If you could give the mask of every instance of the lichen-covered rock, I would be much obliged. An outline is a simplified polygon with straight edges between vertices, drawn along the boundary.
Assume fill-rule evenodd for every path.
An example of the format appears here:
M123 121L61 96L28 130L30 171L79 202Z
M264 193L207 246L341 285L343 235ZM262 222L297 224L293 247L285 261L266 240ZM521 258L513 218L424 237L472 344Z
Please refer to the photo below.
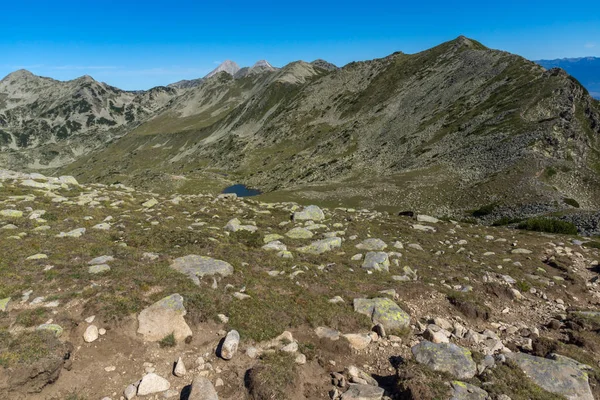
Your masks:
M99 274L110 271L111 269L109 265L105 264L100 264L96 265L92 265L88 267L88 273L93 274Z
M381 251L387 248L387 244L382 240L377 238L369 238L354 246L358 249L369 251Z
M186 312L183 302L183 297L178 294L174 294L160 300L142 311L140 313L138 317L139 326L137 332L142 335L146 341L157 341L161 340L172 333L177 341L181 341L192 335L192 331L184 319Z
M385 391L383 389L376 386L361 384L350 384L349 388L346 392L341 395L341 400L381 400Z
M594 400L589 384L588 375L584 370L585 366L574 361L566 357L556 357L556 359L550 359L533 356L523 353L510 353L505 356L514 361L533 382L547 391L564 396L570 400Z
M317 241L310 244L306 246L301 247L297 249L298 252L303 253L319 255L332 250L332 249L341 247L342 242L341 238L337 237L331 237L333 238L328 238Z
M314 205L306 206L302 211L295 212L293 215L293 219L296 221L301 220L308 220L319 221L325 219L325 216L323 212L319 207Z
M7 309L9 303L11 299L12 298L8 297L0 300L0 311L5 312Z
M389 272L390 261L387 253L383 252L368 252L365 257L362 267L364 269L378 271L384 271Z
M354 309L355 311L365 315L369 316L374 324L380 324L386 329L402 329L408 327L410 323L410 316L393 301L387 298L375 298L371 299L361 298L357 298L353 300Z
M0 216L10 218L19 218L23 217L23 212L18 210L6 209L8 210L1 210L0 212Z
M285 234L287 237L295 239L309 239L313 237L315 235L311 231L305 228L301 227L296 227L294 228L293 228Z
M423 341L418 344L413 346L411 350L415 359L418 363L423 364L435 371L441 371L446 372L460 379L469 379L474 377L477 372L477 367L471 356L471 352L467 349L456 345L452 343L441 343L437 344L427 341Z
M488 393L482 389L478 387L464 382L458 381L451 382L452 396L449 400L487 400L489 397Z
M233 266L227 262L204 256L194 255L183 256L172 261L170 267L173 269L184 274L188 275L191 280L198 285L200 283L199 278L208 275L215 275L228 276L233 273Z

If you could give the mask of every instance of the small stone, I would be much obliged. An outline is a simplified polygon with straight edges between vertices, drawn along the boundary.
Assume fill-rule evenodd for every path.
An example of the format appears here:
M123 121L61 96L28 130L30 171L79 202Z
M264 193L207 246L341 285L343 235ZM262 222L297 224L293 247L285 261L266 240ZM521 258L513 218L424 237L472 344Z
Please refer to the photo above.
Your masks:
M85 342L89 343L93 342L98 339L99 335L98 329L96 325L92 325L88 326L83 336Z
M174 370L174 375L178 377L182 377L186 375L187 371L183 361L181 357L179 357L176 363Z

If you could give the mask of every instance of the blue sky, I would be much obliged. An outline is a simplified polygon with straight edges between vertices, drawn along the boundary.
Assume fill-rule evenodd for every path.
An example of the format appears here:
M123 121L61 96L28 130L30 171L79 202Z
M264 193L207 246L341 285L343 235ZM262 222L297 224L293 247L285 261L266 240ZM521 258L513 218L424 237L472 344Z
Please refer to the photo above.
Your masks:
M64 80L87 74L123 89L144 89L180 80L202 77L224 59L231 59L244 66L263 58L278 66L300 59L307 61L322 58L341 66L351 61L383 57L395 51L418 52L463 34L478 40L489 47L509 51L531 59L591 56L600 56L600 1L581 0L568 2L549 0L496 1L492 6L473 0L458 2L433 0L416 2L390 1L329 1L271 2L230 0L225 3L177 0L140 2L103 0L53 1L3 1L0 29L0 77L20 68L25 68L37 74Z

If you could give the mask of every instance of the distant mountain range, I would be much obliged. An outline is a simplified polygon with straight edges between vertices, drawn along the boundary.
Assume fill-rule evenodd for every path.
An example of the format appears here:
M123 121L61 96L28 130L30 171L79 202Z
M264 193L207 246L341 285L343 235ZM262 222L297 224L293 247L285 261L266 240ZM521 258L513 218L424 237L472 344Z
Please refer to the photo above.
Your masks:
M128 183L158 191L164 185L183 185L186 191L194 193L206 186L206 178L214 174L258 188L277 199L305 199L335 206L380 207L391 210L416 210L459 219L473 214L490 222L548 213L566 213L600 209L600 106L577 80L560 69L546 69L519 56L487 48L473 39L461 37L414 55L398 52L383 58L352 63L340 68L323 60L294 62L277 69L264 60L243 68L228 60L204 78L138 92L124 91L86 77L62 83L19 70L0 81L0 169L47 170L49 174L73 174L83 182ZM184 176L183 180L172 181L172 176Z
M600 58L596 57L585 57L581 58L569 58L550 60L542 60L534 61L548 69L559 67L563 69L582 83L582 85L588 89L591 95L597 99L600 99Z

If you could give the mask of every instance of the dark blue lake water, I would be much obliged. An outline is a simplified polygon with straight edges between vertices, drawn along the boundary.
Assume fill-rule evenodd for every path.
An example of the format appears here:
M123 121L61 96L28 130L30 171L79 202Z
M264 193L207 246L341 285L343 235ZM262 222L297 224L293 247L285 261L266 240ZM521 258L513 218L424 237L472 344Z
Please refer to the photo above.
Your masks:
M233 193L237 194L238 197L246 197L255 196L261 194L260 190L249 188L246 186L242 184L235 184L224 189L222 193Z

